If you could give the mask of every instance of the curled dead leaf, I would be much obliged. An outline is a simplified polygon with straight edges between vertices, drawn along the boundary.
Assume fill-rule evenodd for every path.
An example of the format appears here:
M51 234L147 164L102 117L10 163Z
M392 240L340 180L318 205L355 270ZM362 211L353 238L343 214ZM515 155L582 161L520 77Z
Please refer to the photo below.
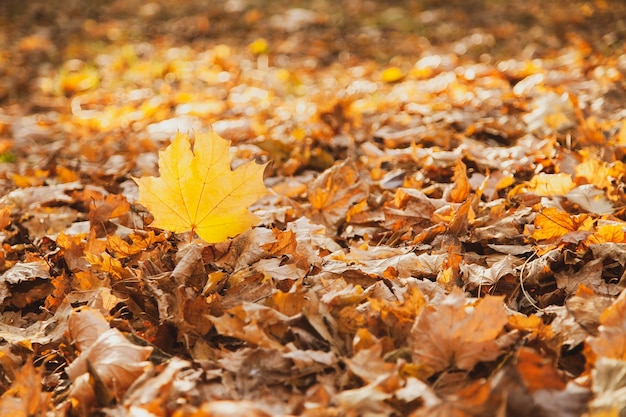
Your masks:
M72 383L70 394L82 412L89 412L90 407L97 402L101 406L103 401L108 401L114 398L119 399L123 396L127 389L146 369L149 364L146 360L152 352L152 348L140 346L133 344L118 330L105 327L106 321L97 310L83 308L72 313L73 317L69 323L68 328L71 342L80 346L81 355L65 369Z

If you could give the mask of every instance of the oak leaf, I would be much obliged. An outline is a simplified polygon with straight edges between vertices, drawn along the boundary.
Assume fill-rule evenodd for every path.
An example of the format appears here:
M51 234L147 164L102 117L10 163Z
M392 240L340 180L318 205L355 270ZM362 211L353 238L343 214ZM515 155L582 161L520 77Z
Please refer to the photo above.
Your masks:
M178 133L171 144L163 151L159 152L159 165L160 177L134 178L139 187L140 197L138 201L152 213L155 219L152 226L178 233L190 231L209 243L223 242L257 224L258 218L248 211L248 207L267 192L263 182L263 173L265 166L251 161L231 171L230 164L229 142L212 131L205 134L196 134L194 147L192 151L188 135Z

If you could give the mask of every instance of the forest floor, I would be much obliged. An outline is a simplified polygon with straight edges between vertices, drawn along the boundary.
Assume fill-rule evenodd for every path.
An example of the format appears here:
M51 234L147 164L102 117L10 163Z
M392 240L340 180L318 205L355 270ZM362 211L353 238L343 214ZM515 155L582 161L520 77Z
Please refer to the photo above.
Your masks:
M616 0L573 1L332 1L68 0L63 2L4 0L0 10L0 414L15 416L51 415L162 416L617 416L626 413L626 138L626 3ZM169 146L180 131L189 135L196 145L211 131L230 141L233 176L244 163L266 164L261 197L249 206L256 222L228 239L210 244L192 233L173 233L156 211L144 205L137 183L165 173ZM180 203L164 192L163 203L171 208Z

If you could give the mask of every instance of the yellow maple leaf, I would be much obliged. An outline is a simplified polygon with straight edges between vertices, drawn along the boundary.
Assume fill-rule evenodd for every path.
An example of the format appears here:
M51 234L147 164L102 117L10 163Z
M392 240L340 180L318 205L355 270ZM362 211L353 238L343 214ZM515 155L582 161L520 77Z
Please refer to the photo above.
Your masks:
M248 211L248 207L267 192L263 180L264 166L251 161L232 171L230 167L231 161L228 142L212 131L205 134L196 134L193 152L188 135L178 133L171 144L163 151L159 151L159 167L160 177L133 178L139 187L140 197L138 202L147 208L155 218L152 226L178 233L190 231L209 243L221 242L239 234L258 223L258 218Z

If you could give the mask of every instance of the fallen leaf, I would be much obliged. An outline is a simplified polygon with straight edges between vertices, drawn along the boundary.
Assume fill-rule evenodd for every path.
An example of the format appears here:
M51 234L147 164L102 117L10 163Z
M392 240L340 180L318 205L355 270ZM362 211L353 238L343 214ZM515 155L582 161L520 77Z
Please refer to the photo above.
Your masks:
M570 175L566 174L547 174L541 173L536 175L535 175L527 185L527 191L542 196L546 196L565 195L576 187Z
M587 287L583 284L580 284L574 296L570 298L566 301L566 306L568 310L574 317L577 323L593 336L597 336L600 319L601 314L612 304L612 298L600 294L596 294L592 289Z
M545 208L537 213L534 224L536 228L530 236L537 241L551 241L561 238L568 233L578 231L590 231L593 227L593 219L585 214L573 215L555 208Z
M110 219L122 216L128 212L131 206L123 195L110 194L105 197L93 198L89 206L89 218L91 229L96 231L96 234L100 237L110 234L118 227L109 221Z
M453 395L448 395L441 398L432 399L427 406L419 409L415 412L411 414L411 417L460 417L483 416L496 416L495 411L503 409L504 401L503 396L493 392L489 381L481 380L477 380L470 383L466 386L460 389Z
M471 186L468 179L467 174L467 168L461 159L458 159L455 168L454 168L453 185L449 192L449 201L456 203L461 203L465 201L468 197L471 190Z
M613 304L602 313L599 320L600 324L597 336L588 338L587 342L589 345L591 353L596 357L600 357L623 360L626 360L626 293L624 290ZM593 362L592 356L589 360Z
M257 346L274 349L281 351L287 349L277 340L279 335L272 331L273 328L282 332L286 330L286 323L288 317L275 310L252 303L246 303L229 310L220 317L209 316L217 332L226 336L235 337Z
M156 235L152 230L147 233L143 234L132 233L128 235L129 242L116 234L107 236L107 248L115 254L117 258L126 258L142 252L152 245L158 242L162 242L165 240L165 236L161 235Z
M588 236L586 241L590 244L597 244L613 242L614 243L626 243L626 233L624 229L621 225L617 224L604 224L598 226L595 231L592 235Z
M479 362L493 360L501 354L501 348L497 340L507 321L506 313L502 297L487 296L473 303L469 303L461 289L456 288L438 305L428 305L417 319L411 331L411 345L413 349L414 362L431 367L434 373L447 369L454 368L470 370Z
M11 222L11 213L14 207L13 205L6 205L1 207L0 208L0 230L2 230L6 228Z
M336 228L345 218L348 211L351 206L367 197L368 191L368 185L362 180L355 164L351 161L345 161L330 168L323 173L309 186L308 197L313 209L313 220L332 228Z
M612 190L611 177L611 171L609 166L603 161L595 158L590 155L586 155L586 159L575 167L575 178L579 180L584 180L586 183L594 185L598 188L610 191Z
M564 290L568 296L576 292L579 286L583 284L591 288L599 293L605 289L607 285L602 279L603 259L594 259L583 265L579 270L573 268L557 272L554 275L557 287Z
M83 351L92 346L100 335L109 329L109 325L105 318L96 310L88 308L73 310L68 319L68 331L70 340L74 343L79 350Z
M179 133L175 137L171 145L159 153L159 169L161 177L133 178L139 187L140 194L139 203L143 205L153 214L155 219L152 226L178 233L190 231L209 243L223 242L257 224L257 217L248 211L248 206L267 192L263 180L264 165L259 165L251 161L231 171L230 164L229 143L212 131L205 134L196 134L193 152L188 135Z
M563 374L558 373L548 358L543 355L539 355L535 350L527 348L523 348L518 351L517 365L517 369L527 388L531 392L544 389L551 390L563 390L566 386Z
M479 288L484 286L490 288L496 284L501 278L507 275L515 275L515 259L512 255L507 255L487 267L477 264L472 264L460 263L460 270L463 276L463 280L470 290L471 289Z
M146 360L152 352L152 347L134 345L118 329L109 329L106 321L98 311L86 307L71 312L68 328L71 343L76 343L82 354L66 368L66 373L73 382L70 393L83 412L88 411L95 401L103 405L104 400L121 399L127 389L147 368L150 364Z
M592 375L592 390L596 397L589 403L590 416L595 417L622 416L626 410L626 361L620 359L606 358L597 359Z
M30 359L16 374L9 389L4 392L0 398L0 412L3 416L18 417L25 417L53 413L52 398L52 393L43 392L40 382L42 375L41 369L34 366Z

